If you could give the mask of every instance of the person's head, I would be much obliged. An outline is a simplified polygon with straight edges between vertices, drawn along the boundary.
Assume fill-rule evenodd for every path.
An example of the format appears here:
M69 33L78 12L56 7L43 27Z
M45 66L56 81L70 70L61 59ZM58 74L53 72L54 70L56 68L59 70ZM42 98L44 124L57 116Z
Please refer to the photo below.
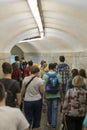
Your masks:
M15 56L18 58L14 61L20 61L21 63L25 62L25 61L24 57L21 57L20 60L18 56Z
M13 63L12 66L13 71L18 69L18 64L17 63Z
M2 102L5 97L5 90L4 86L0 81L0 102Z
M75 87L78 87L79 88L83 86L84 84L84 80L82 76L78 75L79 76L75 76L72 81L72 85Z
M12 72L12 65L10 63L6 62L5 61L2 65L2 70L4 74L11 74Z
M41 64L42 67L45 62L46 64L46 61L42 60L40 64Z
M33 61L31 59L28 63L30 67L33 65Z
M49 66L49 70L54 70L55 68L55 67L54 63L50 63Z
M21 57L21 60L24 60L24 57Z
M31 74L36 74L40 72L40 70L38 66L32 66L31 69Z
M72 77L76 77L74 76L78 75L78 69L72 69L71 72Z
M79 75L85 78L87 78L85 69L80 69L79 71Z
M57 63L58 62L54 62L54 65L56 69Z
M19 56L15 56L15 61L19 61Z
M64 62L65 61L65 57L64 56L60 56L59 58L60 62Z

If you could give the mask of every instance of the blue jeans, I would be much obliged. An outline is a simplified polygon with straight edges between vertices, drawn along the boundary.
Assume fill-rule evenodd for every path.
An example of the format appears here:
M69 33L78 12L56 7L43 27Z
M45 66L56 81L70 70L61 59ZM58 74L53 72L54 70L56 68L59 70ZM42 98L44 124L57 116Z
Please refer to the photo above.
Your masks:
M57 98L55 99L47 99L48 106L47 117L48 123L54 128L58 127L57 126L58 110L58 100L60 99Z
M42 105L42 98L41 100L35 101L24 101L24 110L25 116L28 121L30 125L30 127L35 128L39 128L40 126L41 117Z

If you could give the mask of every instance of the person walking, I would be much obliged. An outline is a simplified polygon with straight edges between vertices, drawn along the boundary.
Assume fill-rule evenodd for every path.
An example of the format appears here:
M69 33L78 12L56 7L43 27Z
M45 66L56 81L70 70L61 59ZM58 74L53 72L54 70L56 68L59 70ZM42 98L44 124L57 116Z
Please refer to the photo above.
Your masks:
M73 78L79 74L78 71L79 70L75 68L71 70L71 75L69 79L67 81L66 88L66 93L67 91L67 90L73 88L72 82Z
M65 63L65 57L64 56L60 56L59 58L60 64L59 62L56 68L56 72L60 74L62 78L62 83L63 93L65 96L66 90L66 86L68 78L69 80L70 74L70 69L69 65Z
M79 75L83 77L84 81L84 87L83 85L84 89L86 89L87 91L87 77L86 70L84 69L80 69L79 71Z
M7 96L6 101L6 105L13 107L17 107L15 106L18 105L20 106L21 102L21 100L20 86L19 82L11 78L12 70L12 65L10 63L6 62L5 61L2 65L2 69L4 76L3 74L3 78L0 79L0 83L1 82L4 84L6 92L8 93Z
M14 79L18 81L20 85L20 89L22 86L22 80L23 80L22 76L23 78L21 69L18 68L18 64L16 62L12 64L12 76L11 74L12 78L13 79Z
M0 121L0 130L29 130L29 124L25 118L23 114L20 110L21 109L15 108L13 108L5 105L6 97L7 93L6 93L4 85L0 82L0 118L1 116Z
M39 77L40 69L39 70L38 66L32 66L31 69L31 75L24 78L23 82L22 91L21 89L22 95L23 95L25 91L24 102L24 110L25 116L30 124L30 128L34 129L35 130L39 130L40 126L41 117L42 107L42 98L45 91L44 81ZM27 88L25 87L26 85L32 78L34 79L30 82L31 83L27 85Z
M78 75L79 76L75 76L72 81L72 84L74 87L68 90L66 94L64 102L62 111L64 115L66 122L67 130L82 130L82 124L87 111L86 109L87 103L87 91L84 89L82 87L84 83L84 81L83 77Z
M58 112L58 105L60 98L62 98L63 97L62 92L62 80L60 74L57 74L54 69L55 69L55 67L54 63L50 63L49 66L49 71L43 75L43 80L45 80L46 84L45 90L46 92L46 97L45 97L47 101L47 108L48 106L47 115L47 126L53 128L51 129L56 129L57 128L57 124ZM49 91L51 88L51 84L48 82L50 82L49 79L50 77L50 81L52 78L53 80L53 84L55 84L55 90ZM56 84L54 82L57 81ZM54 91L56 92L53 92Z

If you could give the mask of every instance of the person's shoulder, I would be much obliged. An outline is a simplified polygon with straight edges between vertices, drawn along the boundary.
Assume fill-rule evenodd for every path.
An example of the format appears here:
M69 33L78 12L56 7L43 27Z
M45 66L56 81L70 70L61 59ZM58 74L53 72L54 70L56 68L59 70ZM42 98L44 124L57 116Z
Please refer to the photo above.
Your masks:
M31 79L31 75L27 76L26 77L25 75L24 80Z
M45 73L44 72L42 79L45 80L43 79L48 79L48 75L46 74L49 72Z
M48 77L48 73L49 72L43 74L44 78L45 76Z
M20 109L15 107L15 108L9 106L5 106L7 107L6 110L7 108L10 112L11 113L15 113L17 116L22 113Z
M20 112L19 108L15 108L8 106L1 106L0 108L6 111L8 111L9 114L9 112L12 113L13 112L14 114L15 111Z
M23 80L23 82L26 82L30 80L31 79L30 76L25 76Z
M66 66L69 70L70 68L69 64L65 64L65 68Z
M13 79L11 79L9 83L10 87L12 90L13 91L17 90L20 91L20 84L17 80Z
M18 81L14 79L10 79L10 82L16 82Z
M65 63L61 64L62 63L58 64L57 68L61 70L63 68L66 66Z
M12 85L13 83L15 87L16 85L19 86L19 82L15 79L11 79L10 82Z
M17 82L15 79L3 78L1 79L0 80L3 84L4 82L4 86L6 83L7 86Z
M57 75L57 72L53 71L48 71L50 72L44 73L49 76L50 75Z
M37 77L38 81L44 83L44 80L42 78L38 77L38 79Z

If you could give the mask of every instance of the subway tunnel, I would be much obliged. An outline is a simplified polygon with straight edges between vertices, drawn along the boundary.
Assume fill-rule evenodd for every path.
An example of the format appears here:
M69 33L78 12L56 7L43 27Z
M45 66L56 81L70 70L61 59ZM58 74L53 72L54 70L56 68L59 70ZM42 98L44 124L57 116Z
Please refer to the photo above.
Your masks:
M32 59L34 62L39 64L42 59L46 60L48 62L46 63L58 61L58 57L63 54L66 58L66 63L70 64L71 68L76 67L80 68L84 68L86 66L87 60L87 7L87 1L85 0L37 0L37 2L38 3L34 3L36 0L0 0L0 57L1 63L6 60L10 61L12 55L19 55L19 58L20 57L24 56L26 60ZM39 16L38 19L35 15L35 12L38 12ZM40 22L37 22L39 18Z
M40 64L41 60L45 60L48 64L52 62L59 62L59 56L64 54L65 58L65 62L69 65L71 69L74 68L79 68L77 69L85 68L85 69L87 73L87 0L0 0L0 77L2 77L2 73L1 66L4 61L6 61L11 62L12 58L17 54L20 58L24 57L26 61L32 60L35 63ZM43 117L41 121L42 125L42 129L49 130L46 126L46 113L43 113Z

